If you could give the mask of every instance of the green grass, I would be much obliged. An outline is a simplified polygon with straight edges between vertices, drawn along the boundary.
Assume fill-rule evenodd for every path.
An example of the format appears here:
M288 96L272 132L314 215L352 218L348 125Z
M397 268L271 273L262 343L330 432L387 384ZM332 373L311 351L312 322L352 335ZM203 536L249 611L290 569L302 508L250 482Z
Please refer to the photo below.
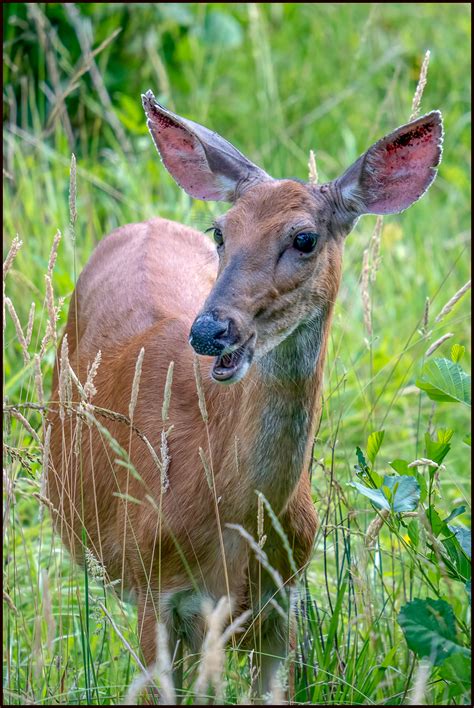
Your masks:
M109 120L89 70L74 79L86 59L70 19L61 4L38 5L38 15L24 4L10 4L4 12L4 83L4 234L6 251L16 233L24 241L6 280L6 290L25 329L32 300L37 304L30 352L38 352L45 328L44 281L53 236L58 228L63 232L54 274L55 295L66 297L58 325L63 326L75 280L100 238L114 227L160 214L204 230L221 207L192 200L179 190L160 163L146 129L139 94L150 87L165 105L220 132L275 177L307 177L308 150L315 149L320 181L333 179L378 137L407 121L423 55L430 48L431 61L421 110L441 109L446 132L442 166L428 194L407 212L384 220L378 273L370 286L374 337L367 341L360 290L362 256L374 229L375 217L363 217L347 241L343 279L335 314L326 368L323 414L316 442L312 477L315 503L323 523L303 585L308 592L299 628L297 700L317 704L402 704L411 701L421 661L408 647L397 619L401 607L418 596L446 599L454 609L460 641L467 645L470 608L463 584L444 575L438 563L430 561L429 541L420 525L418 547L394 515L390 531L385 524L373 550L366 550L364 535L376 512L368 500L346 484L355 478L356 446L364 450L371 431L386 430L374 470L389 475L393 459L414 460L425 455L424 432L447 428L455 431L433 498L442 519L461 504L468 507L459 524L470 526L470 448L462 441L469 429L469 410L460 404L434 403L415 386L429 345L448 332L455 334L435 354L448 357L453 342L466 346L462 367L470 360L470 308L466 295L440 323L434 321L441 308L469 278L470 90L470 16L468 4L156 4L127 9L126 5L78 5L81 27L91 27L93 49L121 30L95 58L120 126ZM4 695L7 703L119 704L139 669L119 634L137 651L136 611L70 563L34 493L40 492L41 447L18 420L5 415L5 442L13 448L5 455L4 588L13 604L4 603ZM37 402L32 364L25 366L11 317L6 313L4 391L7 405ZM423 700L441 705L469 703L469 682L449 681L438 666L429 668ZM235 703L248 693L249 669L245 656L236 662L228 656L226 700ZM69 224L69 174L71 151L77 156L77 219L74 241ZM64 100L71 128L54 108L54 66L58 71L60 91L74 87ZM42 362L46 399L49 393L54 354L50 344ZM36 409L19 408L41 436L42 416ZM431 301L427 332L421 331L426 298ZM37 27L47 21L44 46Z

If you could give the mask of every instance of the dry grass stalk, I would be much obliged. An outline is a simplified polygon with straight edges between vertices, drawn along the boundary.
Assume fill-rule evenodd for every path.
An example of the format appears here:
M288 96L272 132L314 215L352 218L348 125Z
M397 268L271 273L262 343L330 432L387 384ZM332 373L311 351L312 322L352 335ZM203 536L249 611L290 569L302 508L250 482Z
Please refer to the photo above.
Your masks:
M169 408L174 367L174 363L175 362L171 361L168 368L165 386L164 393L164 397L162 407L162 422L166 422L168 418Z
M374 547L379 534L384 522L388 517L390 512L386 509L382 509L372 521L369 525L366 532L365 537L365 544L368 549L370 549Z
M39 497L47 499L47 482L49 466L50 448L51 426L49 423L44 436L43 446L42 467L40 475L40 488ZM43 519L44 513L44 506L41 504L39 511L39 515L40 523Z
M4 302L8 309L16 331L17 338L21 346L23 356L24 364L27 365L30 360L30 356L28 352L28 346L17 314L13 304L9 297L5 297Z
M135 367L135 371L133 380L131 398L129 406L129 416L131 421L133 421L133 416L137 401L139 392L139 387L141 375L142 367L143 360L145 351L143 347L142 347L137 358Z
M257 528L258 544L262 549L266 540L266 535L264 535L264 505L263 500L261 494L258 495L257 518Z
M422 98L425 86L426 86L428 69L430 57L430 52L431 51L427 50L424 57L421 68L418 82L413 99L412 104L411 110L410 121L414 120L418 116L420 108Z
M417 673L414 680L412 692L409 701L409 705L414 705L421 706L419 705L429 704L429 701L426 701L426 690L431 671L432 666L431 662L426 659L421 659L418 665Z
M11 415L15 418L20 422L35 441L40 445L41 445L40 439L36 431L32 427L27 419L15 408L11 408L10 411Z
M168 441L168 436L171 431L173 426L171 426L168 431L162 430L161 435L161 444L160 448L161 460L161 483L162 491L166 491L169 487L169 481L167 473L169 468L170 460Z
M316 162L314 150L310 149L308 165L309 175L309 183L312 185L316 185L318 182L318 175Z
M213 482L211 470L205 453L203 449L199 446L199 454L205 473L206 478L208 485L211 490L213 489Z
M70 231L72 241L75 241L75 226L77 218L76 201L77 196L76 177L76 158L73 152L71 156L70 173L69 196Z
M41 633L41 615L36 615L34 623L34 633L32 647L32 654L34 658L34 666L33 670L35 678L38 679L44 667Z
M435 319L436 323L440 321L452 310L454 306L464 295L471 287L471 280L469 280L462 288L455 293L455 294L446 304Z
M3 264L3 331L4 333L6 324L5 309L6 300L5 296L5 282L6 276L11 267L11 266L16 255L21 247L23 242L19 238L17 234L13 240L6 258Z
M235 435L234 444L234 453L236 468L236 472L238 473L240 467L239 460L239 441L237 435Z
M423 316L422 329L423 334L426 334L428 330L428 326L430 309L430 298L426 296L424 312Z
M145 443L157 467L160 472L161 475L162 471L162 464L149 440L143 435L144 436L140 436L141 438Z
M195 695L198 703L202 703L204 698L208 696L209 688L214 695L214 704L223 701L224 691L224 683L223 679L225 656L225 646L232 636L242 630L242 626L251 613L248 611L244 613L225 629L224 628L231 614L232 607L228 597L222 597L214 607L208 602L204 603L203 613L206 620L207 630L203 643L198 675L195 686Z
M52 273L56 262L59 243L61 239L61 233L58 229L54 237L52 246L49 257L47 270L47 274L52 281Z
M33 492L32 495L35 498L42 504L48 507L52 512L57 513L58 513L51 501L46 497L37 492ZM40 510L40 519L42 518L41 511L41 507Z
M62 341L60 356L60 362L59 383L58 387L60 407L59 412L61 421L64 421L65 417L65 412L67 409L69 415L71 415L70 405L72 401L71 369L68 356L68 343L67 334L65 334Z
M14 614L18 614L18 611L11 598L5 590L2 590L3 596L3 601L7 604L9 608Z
M87 400L87 397L84 388L78 378L73 369L69 363L69 374L73 383L74 383L83 401ZM95 408L91 405L90 407L87 406L83 407L83 409L92 411ZM129 422L128 419L125 420Z
M146 668L138 656L130 645L127 641L118 627L115 622L112 616L105 606L100 600L96 600L97 604L100 608L110 623L115 632L120 639L127 650L132 657L139 668L142 672L146 672Z
M171 657L169 652L168 639L166 628L162 623L158 622L156 632L156 643L157 659L155 665L156 676L161 690L161 697L163 705L176 705L176 697L172 677L172 664Z
M31 341L33 328L34 324L35 306L35 302L33 301L31 305L29 315L27 329L26 338L25 336L27 348L28 347Z
M54 295L51 277L47 274L45 275L46 293L46 305L48 313L48 319L46 327L46 331L41 344L39 357L42 358L44 354L47 345L49 341L53 341L55 347L57 344L57 337L56 324L62 304L65 299L60 299L56 308L54 304Z
M176 696L172 676L172 663L168 645L168 638L166 628L162 623L157 623L156 638L156 652L157 658L154 664L147 669L143 667L142 671L134 680L130 686L124 701L123 705L137 705L141 693L148 687L150 683L158 684L160 688L160 697L159 704L166 705L176 705Z
M88 369L87 374L86 381L84 385L84 391L89 403L97 392L97 390L94 385L94 380L101 362L101 350L99 350L96 355L94 360L92 364Z
M250 534L239 524L226 523L226 527L237 531L247 542L255 554L257 561L265 568L272 578L277 588L284 596L286 601L285 586L282 578L279 573L270 563L267 555Z
M408 468L411 468L419 466L425 466L423 465L429 466L434 468L438 468L439 464L432 460L427 458L419 458L408 464Z
M426 359L427 358L433 354L445 341L454 336L454 334L452 333L447 333L441 337L432 344L428 349L425 354Z
M368 248L364 250L363 257L363 265L361 279L361 291L363 310L364 325L366 329L368 336L372 337L372 326L371 311L369 287L370 266L369 263L369 250Z
M80 415L76 415L76 425L74 433L74 454L77 458L81 454L82 439L82 434L83 420Z
M380 248L383 225L383 216L377 216L376 222L371 239L370 245L372 253L371 258L372 263L371 264L370 281L374 282L376 278L376 274L380 264Z
M85 548L85 557L87 570L90 576L97 582L106 582L106 571L105 567L95 556L89 548Z
M47 647L50 653L52 652L53 644L56 634L56 624L54 619L51 596L49 585L49 578L46 569L42 569L41 573L42 589L42 604L43 614L46 626L47 634Z
M39 404L42 406L44 405L44 400L43 379L42 375L40 358L38 354L34 354L34 379L37 396Z
M152 673L146 670L137 675L130 686L124 699L122 705L127 706L134 706L139 705L138 701L143 691L148 687L150 683L153 683L153 678Z
M47 477L49 465L50 442L51 434L51 424L49 424L46 430L45 437L44 435L43 450L42 479L43 477L44 483L41 484L40 492L44 495L46 485L45 481Z
M23 244L18 235L13 238L9 251L5 260L3 264L3 280L5 280L7 274L10 269L14 259Z
M195 354L193 362L194 374L195 378L198 397L199 405L200 410L202 419L206 424L208 421L208 416L206 404L203 387L202 380L201 372L198 359Z
M271 684L270 693L266 702L267 705L285 705L287 702L285 698L285 687L281 677L280 672L276 672L272 678Z
M41 344L40 351L40 360L43 356L47 345L49 341L53 341L55 348L57 345L57 336L56 323L59 317L59 313L64 302L64 298L59 298L57 307L54 303L54 294L52 282L52 275L57 256L58 248L62 233L58 230L55 235L49 257L47 271L45 277L46 295L45 297L48 314L48 319L46 327L46 331Z

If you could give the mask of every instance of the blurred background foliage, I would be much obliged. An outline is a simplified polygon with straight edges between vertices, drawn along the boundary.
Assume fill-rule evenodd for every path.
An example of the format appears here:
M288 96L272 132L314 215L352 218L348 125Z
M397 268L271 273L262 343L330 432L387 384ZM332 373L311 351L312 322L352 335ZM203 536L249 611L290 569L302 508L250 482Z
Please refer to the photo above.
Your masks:
M371 239L376 217L363 217L347 241L343 275L327 360L323 415L315 449L314 498L321 515L330 507L332 488L328 469L334 470L344 501L344 524L357 517L363 531L374 516L373 509L346 484L354 477L355 446L363 447L370 431L386 430L378 462L380 472L389 473L388 461L398 458L412 460L423 454L424 431L447 427L455 430L446 471L439 477L440 503L447 515L456 504L470 505L470 449L462 441L470 426L468 407L445 403L436 406L415 387L427 348L446 333L454 334L436 353L448 357L452 342L466 346L464 368L471 352L469 299L466 295L440 323L434 320L444 305L470 278L470 3L36 3L11 3L3 5L4 227L5 250L17 233L24 243L7 277L7 292L24 324L32 301L37 302L32 344L38 352L45 326L44 279L53 236L59 227L63 234L54 275L55 294L66 298L58 325L63 326L75 281L97 242L114 227L160 215L204 229L225 206L190 200L176 185L161 164L146 128L140 94L150 88L165 106L220 133L275 177L307 178L309 149L315 150L320 182L335 178L377 139L408 120L423 57L428 48L432 56L420 112L441 109L445 130L443 159L436 181L422 200L403 214L385 217L377 276L370 285L373 337L365 330L360 285L363 252ZM383 584L378 590L375 566L360 562L363 602L376 608L377 626L361 624L358 632L345 634L345 618L337 630L342 645L354 643L358 671L367 672L367 684L347 676L337 654L330 671L341 672L331 685L347 690L351 681L375 702L389 701L392 692L403 702L413 671L407 655L393 655L405 646L395 620L401 602L426 591L410 569L409 589L405 582L406 554L388 533L381 532L376 572L392 587L389 606ZM32 640L28 633L37 600L23 588L26 582L36 588L37 553L49 553L48 541L38 543L38 501L20 495L16 508L15 569L10 571L24 605L23 625L16 619L15 647L29 677ZM338 526L343 520L331 506L334 529L319 542L307 578L325 623L330 621L346 557L338 551ZM5 334L4 393L14 403L30 400L33 389L31 365L25 366L12 322L7 318ZM77 222L73 233L69 223L69 172L72 152L77 158ZM464 591L450 598L459 617L469 614ZM51 346L43 359L44 374L50 378L55 354ZM358 650L359 637L370 637L371 659ZM421 331L427 297L430 302L428 327ZM392 686L381 672L393 661ZM339 695L352 703L362 698L358 692ZM117 664L117 681L124 682L123 663ZM20 444L35 445L22 430ZM24 684L17 664L18 687Z

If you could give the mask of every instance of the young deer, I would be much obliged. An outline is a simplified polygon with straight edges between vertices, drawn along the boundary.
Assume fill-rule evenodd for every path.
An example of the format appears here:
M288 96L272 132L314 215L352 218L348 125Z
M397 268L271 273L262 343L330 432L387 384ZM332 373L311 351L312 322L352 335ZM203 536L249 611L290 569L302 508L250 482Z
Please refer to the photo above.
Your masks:
M148 663L154 660L156 619L166 622L173 647L179 639L197 652L203 636L202 600L232 596L234 616L251 607L259 622L257 648L261 653L261 690L266 691L288 643L286 622L269 599L278 596L274 578L259 563L236 524L257 537L257 489L268 499L289 540L298 570L309 561L319 520L312 501L308 471L313 440L319 417L324 363L334 304L339 287L344 240L362 214L400 213L423 195L434 179L441 158L442 116L437 110L401 127L376 143L336 180L317 186L293 179L274 179L217 134L160 106L150 91L142 97L149 130L164 164L179 185L193 198L231 202L231 208L214 221L214 242L187 226L159 218L118 228L99 244L77 282L66 329L71 365L82 382L99 349L103 355L96 379L94 406L120 414L113 419L96 416L127 452L138 476L119 463L101 426L83 426L81 455L74 454L76 432L75 416L60 418L58 406L49 419L52 424L49 494L56 510L56 526L77 560L83 559L83 540L104 565L108 574L137 596L142 653ZM295 576L280 538L266 518L264 552L287 585ZM159 452L163 428L170 425L168 487L162 485L159 468L143 437ZM132 426L127 422L136 362L142 347L145 353ZM169 362L175 362L168 421L163 423L161 413ZM201 413L193 365L200 368L207 415ZM202 460L203 450L215 481L209 486ZM247 631L248 647L255 641L255 632ZM58 375L52 384L58 400Z

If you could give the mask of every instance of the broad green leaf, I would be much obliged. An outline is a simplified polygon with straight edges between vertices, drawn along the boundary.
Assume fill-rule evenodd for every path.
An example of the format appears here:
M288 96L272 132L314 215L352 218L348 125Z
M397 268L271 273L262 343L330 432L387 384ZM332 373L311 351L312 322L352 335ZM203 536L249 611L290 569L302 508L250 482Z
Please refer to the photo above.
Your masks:
M390 505L383 493L380 489L372 489L366 486L354 481L349 484L358 490L362 494L370 499L378 508L390 510Z
M396 459L391 462L389 462L390 466L400 475L408 474L412 474L412 468L408 468L408 462L404 460L400 459Z
M358 464L355 467L356 472L361 475L366 475L369 469L367 462L363 454L361 449L357 445L356 450L356 455L358 460Z
M393 511L399 513L401 512L414 511L418 505L420 500L420 486L415 478L407 475L401 476L384 476L384 485L390 488L392 492L392 498L391 500Z
M371 470L370 475L370 477L374 483L376 488L380 488L382 486L383 478L383 477L373 470Z
M471 665L469 657L467 655L460 653L454 653L445 660L439 670L440 677L450 682L456 686L458 690L454 692L450 691L450 697L462 693L470 688L471 680Z
M454 434L454 430L450 429L439 428L436 432L437 437L437 441L440 443L446 444L450 442Z
M460 526L449 525L449 529L454 533L462 549L467 556L471 559L471 530L467 528Z
M426 454L427 458L432 460L438 464L441 464L451 448L451 446L448 441L444 440L440 441L439 439L436 441L432 440L428 432L425 435L425 446ZM432 468L430 468L430 474L433 475L435 470Z
M402 629L409 648L419 656L428 658L436 665L442 664L447 657L457 653L470 657L470 650L460 645L457 637L454 613L452 608L445 600L424 599L415 599L402 607L398 616L398 622Z
M201 37L206 45L229 49L234 49L241 45L243 38L243 31L239 22L235 17L228 13L216 9L208 12L205 17L203 37Z
M471 579L470 579L466 582L465 587L465 588L469 598L469 603L471 603Z
M377 455L380 449L384 436L384 430L371 433L368 438L367 445L367 456L371 463L373 465Z
M420 487L420 502L423 503L427 496L427 484L423 475L416 467L410 468L408 466L408 461L401 459L395 459L388 464L399 474L405 476L411 476L416 479Z
M457 344L454 344L451 348L451 358L454 363L459 363L459 362L462 358L465 352L465 347L461 345Z
M420 389L425 391L431 400L442 402L460 402L468 406L471 406L470 385L470 376L464 372L460 365L448 359L442 358L436 358L428 361L423 367L420 379L416 380L416 384Z
M411 519L407 526L407 531L411 544L414 548L418 547L420 535L419 534L419 523L417 519Z
M353 482L349 484L354 487L362 494L367 497L378 507L383 509L392 510L397 513L409 511L413 511L418 505L420 498L420 488L418 483L414 477L406 476L385 476L383 479L383 486L379 489L372 489L363 485L358 482Z
M466 445L471 446L471 434L467 434L463 439L463 441Z
M447 552L447 556L443 554L443 559L445 563L448 574L455 579L463 582L464 583L471 578L471 563L468 556L462 547L456 535L451 534L447 537L443 538L441 542Z
M445 520L444 518L444 523L447 524L455 518L465 512L466 508L463 504L460 506L455 508L449 515Z
M442 531L446 536L450 533L448 528L445 522L440 517L433 505L426 510L426 516L431 526L433 534L436 538Z
M427 487L427 483L422 473L415 468L410 470L417 481L420 487L420 503L423 503L427 497L428 491Z

